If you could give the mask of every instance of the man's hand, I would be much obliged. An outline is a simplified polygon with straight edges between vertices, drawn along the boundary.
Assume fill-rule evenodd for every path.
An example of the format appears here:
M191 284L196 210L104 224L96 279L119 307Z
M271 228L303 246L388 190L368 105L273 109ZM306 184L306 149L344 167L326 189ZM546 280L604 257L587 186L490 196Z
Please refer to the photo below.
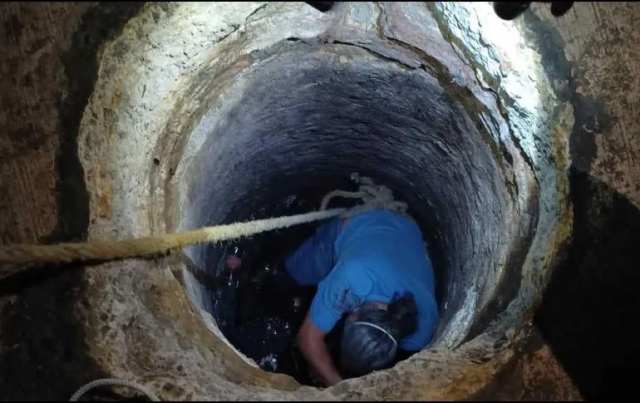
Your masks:
M303 355L321 381L328 386L332 386L341 381L342 379L333 362L324 341L324 337L326 333L317 328L310 319L308 313L298 334L298 345Z

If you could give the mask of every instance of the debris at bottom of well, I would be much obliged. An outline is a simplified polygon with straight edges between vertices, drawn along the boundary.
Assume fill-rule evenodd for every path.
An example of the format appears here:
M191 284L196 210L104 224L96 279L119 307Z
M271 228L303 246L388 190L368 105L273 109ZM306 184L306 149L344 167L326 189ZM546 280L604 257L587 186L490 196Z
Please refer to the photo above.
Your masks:
M278 365L278 361L276 356L273 352L262 359L258 364L261 369L268 371L273 371L273 372L277 371Z

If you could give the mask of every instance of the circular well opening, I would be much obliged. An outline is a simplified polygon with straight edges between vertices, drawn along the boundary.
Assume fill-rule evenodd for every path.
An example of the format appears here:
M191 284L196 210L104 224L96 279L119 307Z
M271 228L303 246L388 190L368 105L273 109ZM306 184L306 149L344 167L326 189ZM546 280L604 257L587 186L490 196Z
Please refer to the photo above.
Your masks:
M84 294L101 303L89 308L82 323L94 355L109 373L141 380L168 377L176 388L166 395L194 398L268 399L273 398L441 398L468 395L472 389L456 387L465 373L475 379L478 360L500 366L511 351L501 351L513 341L544 284L560 243L570 227L564 132L570 133L570 118L571 109L557 100L532 48L517 25L499 22L477 24L494 16L490 5L480 3L339 3L333 11L323 14L303 3L175 3L146 6L99 55L99 72L80 127L78 150L90 198L90 239L109 239L163 234L239 220L291 213L281 206L294 194L314 210L323 191L346 187L348 175L355 171L385 184L412 207L411 214L422 225L439 281L441 320L432 345L392 368L326 389L302 387L290 377L269 373L232 347L214 317L214 269L224 245L194 247L165 260L116 262L112 270L84 271ZM144 331L123 331L133 316ZM101 314L109 313L112 332L106 332ZM482 366L485 375L496 367ZM130 348L122 349L122 336Z
M323 195L330 190L350 188L349 176L353 171L389 186L397 197L410 205L410 214L421 226L435 269L441 323L431 345L453 347L469 335L471 328L480 326L482 309L495 293L502 265L508 252L503 236L514 231L512 221L517 220L501 165L503 156L497 155L460 102L424 70L405 68L394 63L373 58L361 49L342 45L324 45L290 44L287 49L258 62L233 82L233 96L206 112L189 138L199 141L183 170L178 186L180 197L179 230L303 212L318 208ZM230 334L228 328L238 314L238 309L228 304L238 299L221 292L219 263L225 252L225 245L203 245L185 250L190 262L185 277L187 292L196 306L212 315L224 335L241 351L265 368L287 373L308 384L301 372L283 364L277 369L269 364L270 346L260 334L286 329L287 342L295 338L296 324L283 320L263 320L249 331L255 341L252 348L238 344L239 336ZM240 242L249 249L258 245L285 253L311 233L315 224L257 236ZM525 239L529 234L518 229L512 239ZM286 359L279 355L275 361L284 363Z

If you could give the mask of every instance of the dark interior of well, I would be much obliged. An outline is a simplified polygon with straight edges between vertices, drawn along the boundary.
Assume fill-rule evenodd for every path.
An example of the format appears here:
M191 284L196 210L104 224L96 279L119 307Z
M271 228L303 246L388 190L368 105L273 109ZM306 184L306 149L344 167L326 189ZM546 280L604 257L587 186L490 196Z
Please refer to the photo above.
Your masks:
M363 57L350 47L341 45L310 45L294 43L285 47L248 81L240 99L228 104L217 120L203 119L206 138L190 173L189 195L182 212L185 229L316 210L324 193L337 189L350 189L353 185L349 179L353 172L369 177L393 190L396 197L410 205L410 214L421 227L436 273L442 325L447 324L460 309L467 309L471 318L475 310L466 301L467 289L484 290L493 288L491 275L496 268L501 242L497 235L507 227L509 195L500 166L507 163L503 153L495 153L477 130L477 115L466 109L427 72L404 69L385 61L341 63L336 56ZM236 333L235 315L248 309L230 309L212 288L200 293L207 299L200 307L211 312L237 346L259 363L267 356ZM298 246L313 228L301 228L256 237L254 245L261 245L272 237L270 251ZM195 247L191 258L195 267L206 276L219 275L217 267L222 256L221 247ZM247 287L224 291L244 296L251 294ZM533 228L525 226L518 235L526 239ZM290 331L295 336L290 323L287 332L278 330L278 337ZM295 202L288 208L282 207L293 197ZM266 262L258 262L251 268L257 270ZM520 270L515 263L506 270ZM227 299L239 300L230 294Z
M446 324L463 307L468 287L480 290L493 287L489 275L495 268L500 242L496 234L506 229L508 193L500 166L509 163L502 153L495 153L479 133L476 112L465 110L455 97L427 72L401 69L392 63L374 62L340 63L336 57L316 56L331 53L361 57L350 48L342 45L310 45L294 43L282 48L247 84L241 99L224 110L218 120L206 120L206 139L190 174L190 196L182 212L191 227L289 215L317 210L324 195L334 189L356 190L349 178L354 171L394 190L394 196L410 205L409 213L420 226L434 266L442 324ZM241 243L247 262L244 275L220 270L221 261L236 245L198 247L192 261L198 269L218 279L203 293L213 302L205 302L202 308L210 310L223 333L235 347L254 360L264 369L289 373L301 382L309 383L304 362L297 355L293 342L313 293L313 289L299 289L287 296L264 285L275 272L282 273L277 263L310 236L316 224L259 235ZM525 241L531 230L529 226L518 233ZM517 264L506 268L517 273ZM471 265L471 256L478 256Z

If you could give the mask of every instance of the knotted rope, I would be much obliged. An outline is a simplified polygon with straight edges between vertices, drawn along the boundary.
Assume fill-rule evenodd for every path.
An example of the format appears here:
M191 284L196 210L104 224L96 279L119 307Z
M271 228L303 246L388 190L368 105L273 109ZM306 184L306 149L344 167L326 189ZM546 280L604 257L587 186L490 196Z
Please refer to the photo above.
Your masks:
M0 246L0 278L6 277L23 270L19 265L39 263L67 263L77 261L103 261L139 257L157 256L173 250L204 243L212 243L244 237L268 231L340 216L349 217L364 211L375 209L387 209L406 214L407 204L394 200L391 190L384 186L376 185L371 178L361 177L357 174L352 174L351 178L359 185L359 190L355 192L337 190L330 192L323 198L320 210L303 214L250 221L217 226L206 227L196 230L163 235L112 241L93 240L82 243L65 243L53 245L35 245L19 244ZM328 203L335 197L361 199L362 203L349 209L343 208L327 209Z

